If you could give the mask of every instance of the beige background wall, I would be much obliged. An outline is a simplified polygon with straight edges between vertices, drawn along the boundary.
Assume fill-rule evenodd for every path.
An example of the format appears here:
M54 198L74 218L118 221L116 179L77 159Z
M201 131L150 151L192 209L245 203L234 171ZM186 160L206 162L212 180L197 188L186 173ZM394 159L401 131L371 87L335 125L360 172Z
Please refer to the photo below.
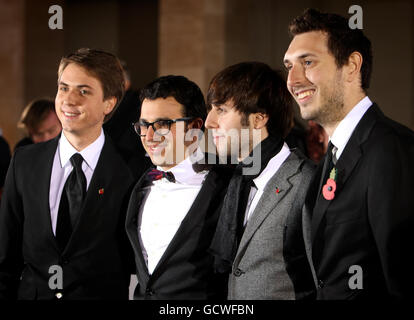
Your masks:
M48 25L50 1L42 0L0 0L0 126L3 130L3 134L13 147L22 134L16 130L16 123L25 104L36 97L54 96L56 88L56 71L60 56L82 46L96 47L114 52L127 62L130 68L134 87L139 88L159 75L172 74L182 74L197 82L204 92L212 76L226 66L242 61L257 60L265 62L276 68L282 68L283 55L290 41L287 32L287 26L290 20L308 7L314 7L348 16L348 8L356 2L341 0L336 1L310 0L282 1L278 0L145 0L90 0L52 1L63 6L64 30L49 30ZM361 0L357 3L364 9L364 31L373 42L374 56L374 70L369 96L376 101L388 116L414 129L414 23L414 3L409 0Z

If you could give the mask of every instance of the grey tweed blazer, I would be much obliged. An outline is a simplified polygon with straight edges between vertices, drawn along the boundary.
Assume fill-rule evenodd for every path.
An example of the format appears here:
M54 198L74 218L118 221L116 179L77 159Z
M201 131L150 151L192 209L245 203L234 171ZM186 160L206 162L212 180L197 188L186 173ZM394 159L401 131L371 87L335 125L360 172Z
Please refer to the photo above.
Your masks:
M297 150L293 150L278 170L268 182L258 203L247 224L237 252L229 279L228 294L228 299L302 299L311 297L315 291L312 268L308 258L310 245L304 241L303 228L308 229L302 224L308 220L303 218L302 210L308 186L313 175L314 165ZM307 231L304 238L308 239Z

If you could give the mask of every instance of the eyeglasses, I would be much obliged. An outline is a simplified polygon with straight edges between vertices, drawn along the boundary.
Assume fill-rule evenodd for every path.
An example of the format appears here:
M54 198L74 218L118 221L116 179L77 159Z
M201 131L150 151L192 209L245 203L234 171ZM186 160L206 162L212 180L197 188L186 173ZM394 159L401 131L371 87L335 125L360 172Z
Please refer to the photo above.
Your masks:
M163 136L167 135L170 131L171 127L172 124L177 122L180 121L189 121L195 119L191 117L183 117L185 118L171 119L164 119L158 120L154 122L147 122L143 120L139 120L139 121L132 124L136 133L140 136L146 136L149 126L151 126L154 132L158 135Z

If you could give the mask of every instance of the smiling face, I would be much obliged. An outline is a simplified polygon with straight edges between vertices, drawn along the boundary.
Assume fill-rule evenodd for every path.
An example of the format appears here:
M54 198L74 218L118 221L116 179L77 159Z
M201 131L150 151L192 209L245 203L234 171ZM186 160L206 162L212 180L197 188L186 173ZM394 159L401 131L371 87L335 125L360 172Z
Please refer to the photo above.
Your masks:
M89 73L82 67L74 63L69 63L61 74L58 84L58 90L55 101L56 113L62 125L63 132L70 142L76 147L72 141L75 140L83 140L80 144L84 147L90 144L100 135L101 129L105 115L109 114L115 106L116 100L114 97L104 100L103 91L100 81Z
M345 82L343 69L337 67L334 56L329 52L327 44L328 38L326 34L320 31L313 31L296 35L293 39L284 57L284 63L288 71L287 85L288 89L299 105L302 118L306 120L313 120L324 126L342 120L346 113L344 109L344 86Z
M152 126L149 126L145 136L141 136L141 141L153 164L161 167L165 170L167 170L184 160L187 155L187 148L191 145L193 141L185 141L185 135L188 128L192 128L191 122L179 121L171 124L169 133L165 135L160 135L154 132ZM142 103L140 121L151 123L160 120L172 120L186 117L184 116L184 107L172 97L160 98L152 100L144 99Z

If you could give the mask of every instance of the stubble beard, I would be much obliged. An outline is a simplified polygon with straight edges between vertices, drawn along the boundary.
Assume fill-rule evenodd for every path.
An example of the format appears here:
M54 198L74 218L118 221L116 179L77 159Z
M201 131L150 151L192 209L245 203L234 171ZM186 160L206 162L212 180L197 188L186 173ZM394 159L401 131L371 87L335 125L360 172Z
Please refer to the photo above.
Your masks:
M312 120L316 122L325 128L326 127L331 126L341 121L344 117L344 91L343 86L341 80L341 72L338 72L334 80L334 84L332 89L329 93L328 88L322 88L321 93L321 104L313 116L308 118L307 120Z

